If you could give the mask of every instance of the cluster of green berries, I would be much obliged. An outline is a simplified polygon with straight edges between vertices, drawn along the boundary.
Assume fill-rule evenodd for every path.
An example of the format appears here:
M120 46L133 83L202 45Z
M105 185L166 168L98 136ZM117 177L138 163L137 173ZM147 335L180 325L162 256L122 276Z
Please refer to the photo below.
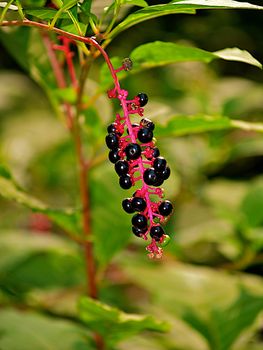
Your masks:
M173 211L173 207L170 201L163 199L163 189L159 188L170 175L170 169L165 158L161 157L159 149L155 145L156 141L153 134L155 126L151 120L143 117L144 110L143 107L148 103L148 96L144 93L140 93L131 100L127 99L128 95L127 91L116 87L108 92L109 98L118 98L123 110L123 115L117 114L114 122L107 127L108 134L105 139L106 144L109 149L109 160L114 164L115 170L119 178L119 183L122 189L128 190L136 184L140 184L140 189L136 190L132 197L123 200L122 205L124 211L130 214L134 214L131 221L132 225L132 232L137 236L148 240L148 233L152 240L149 246L146 248L149 252L151 257L159 257L163 254L160 246L165 244L169 239L161 225ZM132 114L139 114L142 118L139 123L131 123L130 118Z

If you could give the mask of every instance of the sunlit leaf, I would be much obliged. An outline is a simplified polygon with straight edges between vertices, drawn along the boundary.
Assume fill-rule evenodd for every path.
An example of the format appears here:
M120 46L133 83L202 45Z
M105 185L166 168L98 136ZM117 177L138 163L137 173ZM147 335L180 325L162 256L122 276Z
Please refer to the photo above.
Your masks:
M167 324L157 320L151 316L132 314L128 314L106 304L86 297L83 297L80 302L79 309L81 318L89 327L91 329L100 333L104 338L108 346L112 346L121 340L141 332L145 330L163 332L168 330Z
M143 21L165 15L180 13L190 13L194 14L197 9L232 9L255 9L262 10L263 7L247 3L230 0L224 0L219 2L218 0L185 0L183 1L173 1L168 4L160 5L155 5L146 7L135 12L130 15L119 24L115 27L109 35L109 39L113 38L126 29Z

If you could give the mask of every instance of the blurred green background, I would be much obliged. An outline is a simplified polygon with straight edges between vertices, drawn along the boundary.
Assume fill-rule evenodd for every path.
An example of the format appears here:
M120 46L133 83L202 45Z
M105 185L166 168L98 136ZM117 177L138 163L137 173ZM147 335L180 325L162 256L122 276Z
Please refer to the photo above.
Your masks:
M123 83L133 97L140 91L146 92L150 98L144 114L156 123L156 134L160 151L168 160L173 172L165 187L166 197L174 202L175 212L165 230L173 237L166 249L162 261L148 261L145 250L145 243L130 235L130 217L121 211L121 200L127 195L118 186L118 182L111 165L107 162L107 152L103 142L97 142L96 133L91 137L92 123L85 124L87 153L95 147L102 160L93 170L90 178L95 232L103 243L103 236L118 232L119 238L113 242L112 252L114 256L109 265L107 259L101 262L101 290L101 300L129 312L152 314L172 324L170 331L163 335L144 333L120 344L118 349L185 350L258 350L263 349L263 220L263 141L261 133L240 130L205 132L179 137L158 137L158 124L162 126L171 114L188 115L204 114L213 116L224 115L244 121L263 122L263 73L257 68L237 62L216 61L208 65L196 62L180 63L129 76ZM67 339L72 327L79 327L75 302L85 289L84 269L81 250L64 236L62 231L43 215L33 213L19 205L0 198L0 304L11 309L0 311L0 323L15 325L15 333L22 342L26 335L21 328L21 320L29 329L34 324L36 333L46 329L49 338L60 336L64 330L66 335L60 349L70 349L71 339ZM79 207L75 160L71 140L64 127L55 115L45 94L8 53L2 45L0 51L0 162L9 168L20 186L52 207ZM212 52L229 46L249 50L259 61L263 62L263 13L250 11L199 11L197 16L185 15L167 16L140 24L122 33L108 48L109 55L124 57L138 45L152 41L160 40L192 45ZM100 109L94 117L103 129L114 116L114 107L103 94L99 101ZM95 89L101 60L93 70L87 89ZM18 349L6 336L3 349ZM51 334L48 325L44 325L48 320L54 323ZM32 313L25 318L23 313L26 309ZM21 345L19 350L36 348ZM126 247L123 251L118 251L118 245ZM39 323L33 311L38 311ZM66 321L57 321L59 316ZM84 349L81 344L75 349ZM262 5L262 1L253 2ZM64 326L56 322L65 322Z

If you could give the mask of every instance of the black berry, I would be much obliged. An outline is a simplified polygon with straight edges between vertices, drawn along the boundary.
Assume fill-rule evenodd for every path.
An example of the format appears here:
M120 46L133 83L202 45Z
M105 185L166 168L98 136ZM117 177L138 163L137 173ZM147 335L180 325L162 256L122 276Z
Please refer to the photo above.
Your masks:
M111 133L107 135L105 139L107 147L110 149L114 149L118 148L119 142L118 136L114 133Z
M163 184L164 180L160 175L161 174L157 174L157 180L155 181L153 185L156 187L161 186Z
M150 230L150 236L157 241L159 241L162 236L164 235L164 231L162 227L159 225L154 225L156 226L152 226Z
M154 185L157 180L157 174L154 168L147 168L144 172L143 176L144 182L148 185Z
M160 177L161 176L163 180L167 180L169 178L170 174L171 171L169 166L165 166L167 167L160 173Z
M148 96L144 93L140 93L136 96L140 99L139 100L140 107L143 107L147 104L148 100Z
M124 175L120 176L119 181L120 186L124 189L128 189L132 187L132 181L130 175L126 174L128 175Z
M138 131L138 135L137 136L140 142L145 143L147 143L151 141L153 137L153 131L148 128L142 128Z
M163 157L158 157L154 160L153 165L153 166L157 173L158 172L163 172L165 170L167 162L166 161Z
M122 201L122 206L125 212L130 213L134 213L135 210L133 208L131 204L131 198L127 198Z
M108 158L109 158L110 162L115 163L119 160L120 160L120 157L118 153L119 151L119 149L114 149L115 150L111 150L109 153Z
M146 206L146 203L144 199L140 197L133 197L131 201L131 204L134 210L137 211L141 212L145 210Z
M125 153L126 155L128 160L134 160L139 158L141 154L141 147L136 143L130 143L125 149Z
M120 160L115 163L115 170L119 176L124 175L126 175L128 173L129 169L129 163L125 160Z
M141 235L147 232L147 227L143 228L139 228L134 226L132 226L132 230L135 235L139 237L141 237Z
M147 219L144 215L140 214L135 214L132 218L132 223L134 227L142 229L142 228L146 228L147 226Z
M111 124L107 127L107 130L109 134L111 133L114 133L120 136L122 135L121 131L120 133L117 127L117 123L113 123Z
M158 148L156 147L155 146L152 150L152 154L153 158L155 158L159 156L160 154L160 152Z
M143 127L150 129L152 131L154 130L155 126L153 122L149 119L148 118L144 118L140 121L140 125Z
M160 204L158 209L160 214L164 216L169 216L171 213L173 209L172 203L170 201L166 200L164 201Z

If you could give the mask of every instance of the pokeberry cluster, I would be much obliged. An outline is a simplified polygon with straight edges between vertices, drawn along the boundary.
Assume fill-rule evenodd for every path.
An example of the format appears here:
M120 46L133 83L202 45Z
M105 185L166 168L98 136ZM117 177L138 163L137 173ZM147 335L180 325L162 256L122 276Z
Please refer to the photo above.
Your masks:
M108 92L109 98L118 98L122 108L122 115L117 114L114 122L107 127L106 145L109 149L109 160L114 164L115 170L119 178L119 184L124 189L129 189L138 183L140 188L135 191L132 197L122 200L122 208L128 213L133 215L131 220L132 226L132 231L136 236L148 239L149 234L151 238L151 242L147 248L150 257L161 257L162 253L161 246L165 245L169 240L169 236L165 234L162 224L166 221L167 217L172 213L173 207L170 201L163 199L163 189L159 188L170 175L170 169L165 158L161 157L159 149L155 145L156 141L153 134L155 126L150 119L143 117L144 110L143 107L148 103L148 96L144 93L140 93L131 100L128 99L128 92L120 88L119 84L115 83L115 87ZM131 123L130 116L137 114L142 117L139 123ZM127 60L122 69L127 70ZM120 72L120 68L115 72Z

